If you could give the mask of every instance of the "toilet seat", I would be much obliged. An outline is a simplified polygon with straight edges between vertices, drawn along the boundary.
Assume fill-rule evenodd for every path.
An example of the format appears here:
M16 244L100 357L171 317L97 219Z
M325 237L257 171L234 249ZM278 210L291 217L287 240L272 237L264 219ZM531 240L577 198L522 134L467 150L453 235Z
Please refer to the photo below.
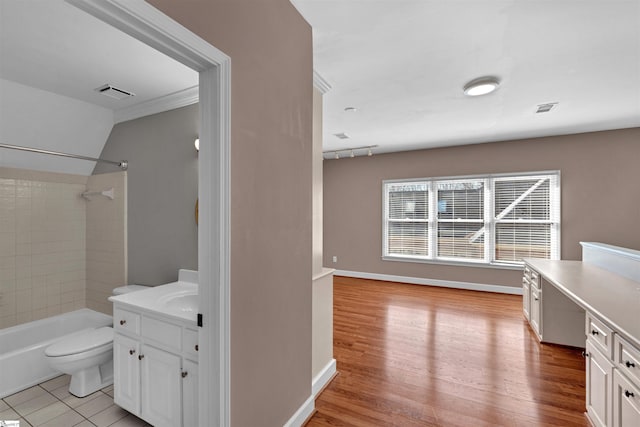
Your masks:
M109 326L89 330L58 341L46 348L45 353L46 357L57 357L74 355L88 352L92 350L99 352L104 350L113 345L113 329Z

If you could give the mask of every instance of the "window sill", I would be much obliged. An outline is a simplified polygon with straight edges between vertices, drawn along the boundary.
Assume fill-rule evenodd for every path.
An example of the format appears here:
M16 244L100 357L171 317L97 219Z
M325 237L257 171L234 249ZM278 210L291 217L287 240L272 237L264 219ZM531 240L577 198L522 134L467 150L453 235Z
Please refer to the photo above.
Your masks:
M382 260L385 261L406 262L442 265L466 267L473 267L510 270L522 270L525 263L518 264L496 263L472 262L438 259L426 259L409 257L393 256L382 256Z

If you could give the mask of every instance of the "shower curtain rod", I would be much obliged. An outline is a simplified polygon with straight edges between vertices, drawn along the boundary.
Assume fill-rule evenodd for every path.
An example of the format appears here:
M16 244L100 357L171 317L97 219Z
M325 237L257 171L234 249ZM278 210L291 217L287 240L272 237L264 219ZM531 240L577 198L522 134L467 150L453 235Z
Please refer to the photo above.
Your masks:
M115 165L119 167L123 170L127 170L128 166L128 162L126 160L118 161L113 161L72 154L58 152L46 150L32 148L5 144L0 143L0 148L14 149L15 150L32 152L36 153L52 155L71 158L98 162L107 163Z

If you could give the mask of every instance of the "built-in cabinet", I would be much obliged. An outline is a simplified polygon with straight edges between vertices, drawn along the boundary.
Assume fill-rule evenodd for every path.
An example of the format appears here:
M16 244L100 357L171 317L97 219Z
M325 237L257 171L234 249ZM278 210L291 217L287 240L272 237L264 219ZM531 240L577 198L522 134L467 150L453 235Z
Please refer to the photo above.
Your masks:
M526 260L523 277L523 314L540 341L575 346L577 342L583 342L586 371L586 413L594 427L640 427L640 279L640 253L603 245L604 247L589 247L589 251L604 251L604 255L594 252L583 253L583 257L587 262L572 261ZM582 325L576 318L576 310L583 310ZM620 271L611 271L609 266L619 267Z
M188 322L162 317L144 312L136 312L129 307L125 308L114 305L114 402L123 408L156 427L197 426L197 408L198 368L197 362L198 346L196 325Z

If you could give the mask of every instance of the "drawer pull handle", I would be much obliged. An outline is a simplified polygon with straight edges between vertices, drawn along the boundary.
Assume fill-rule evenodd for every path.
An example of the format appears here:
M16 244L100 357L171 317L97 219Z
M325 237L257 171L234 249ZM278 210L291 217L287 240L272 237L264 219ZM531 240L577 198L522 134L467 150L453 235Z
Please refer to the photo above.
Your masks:
M627 391L629 390L625 390L625 396L628 397L634 397L634 393L632 392Z
M590 356L589 353L585 352L587 351L582 351L582 357L586 357L585 358Z
M133 355L135 353L135 349L130 349L129 352L130 355Z
M142 354L138 356L138 359L141 360L144 358L144 354L143 356Z
M628 361L625 362L626 367L630 368L631 367L635 367L635 363Z
M181 374L182 378L183 378L187 377L188 373L187 371L183 371Z
M534 297L534 300L537 301L540 299L538 297Z
M119 321L120 325L124 325L126 324L126 320L122 319L124 320L121 320Z
M597 330L593 330L591 331L592 335L599 335L599 332Z
M199 351L199 347L197 343L195 346L195 350L196 352Z

